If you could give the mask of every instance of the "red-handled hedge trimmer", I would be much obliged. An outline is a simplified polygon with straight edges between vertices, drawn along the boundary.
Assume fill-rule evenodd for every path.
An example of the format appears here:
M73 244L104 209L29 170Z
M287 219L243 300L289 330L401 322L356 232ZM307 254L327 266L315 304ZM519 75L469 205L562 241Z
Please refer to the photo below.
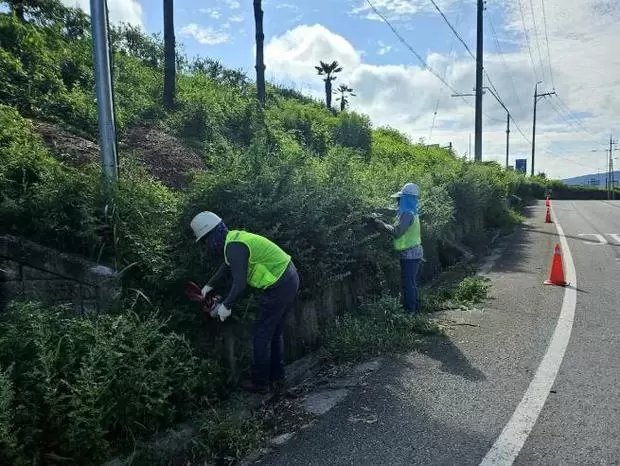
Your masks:
M203 312L209 316L215 305L217 305L220 300L221 302L221 297L216 295L213 290L208 293L204 296L202 295L202 291L199 285L191 281L186 284L185 291L186 296L192 301L198 302L202 304Z

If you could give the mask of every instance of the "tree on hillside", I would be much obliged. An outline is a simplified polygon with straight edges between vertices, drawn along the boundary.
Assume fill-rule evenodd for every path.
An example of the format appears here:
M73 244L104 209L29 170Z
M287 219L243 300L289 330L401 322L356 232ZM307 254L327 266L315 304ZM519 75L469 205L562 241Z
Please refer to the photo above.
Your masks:
M262 9L261 0L253 0L254 9L255 27L256 32L255 36L256 40L256 66L255 64L257 79L257 97L262 106L266 100L265 75L264 52L263 10Z
M346 85L342 83L335 92L341 95L337 99L340 103L340 107L341 111L344 111L346 107L349 103L348 97L355 96L357 95L353 93L353 89Z
M164 105L168 108L174 107L176 84L176 52L174 26L174 0L163 0L164 12Z
M334 61L329 64L320 60L320 66L315 66L315 67L319 76L324 76L326 100L326 104L327 108L331 109L332 93L332 82L338 78L334 75L342 71L342 68L337 61Z
M57 19L61 19L63 13L67 10L59 0L9 0L0 3L7 3L10 11L22 22L26 22L26 17L39 16L45 16Z

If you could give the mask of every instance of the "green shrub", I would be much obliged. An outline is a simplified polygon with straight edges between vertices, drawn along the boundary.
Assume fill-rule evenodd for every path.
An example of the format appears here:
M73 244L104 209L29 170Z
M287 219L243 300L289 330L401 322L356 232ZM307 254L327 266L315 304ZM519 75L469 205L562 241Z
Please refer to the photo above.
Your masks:
M354 313L345 313L335 317L333 322L326 328L323 341L324 347L335 361L358 360L366 357L389 353L410 351L418 348L423 336L439 333L439 329L423 316L412 316L404 313L397 298L384 296L363 305L360 310Z
M198 394L214 392L210 385L216 369L198 361L183 338L167 330L165 324L155 316L139 317L131 311L119 316L103 315L90 319L68 317L63 308L50 308L35 304L20 303L12 305L0 321L0 366L13 368L9 376L14 387L12 402L5 373L2 399L14 412L15 434L22 449L5 450L19 458L21 463L58 461L62 457L75 464L92 464L107 459L112 452L131 445L136 439L143 438L187 416L199 403Z
M15 461L19 451L17 440L16 429L14 422L15 411L14 404L15 395L13 383L11 377L12 367L5 371L0 365L0 463L5 464L10 464Z
M358 187L352 178L348 161L349 154L336 151L324 160L293 157L279 151L267 152L263 145L257 144L244 155L221 161L212 172L204 173L197 177L189 192L189 199L178 227L181 237L176 243L187 245L182 268L195 274L204 273L188 225L193 215L202 210L212 210L218 213L231 229L243 229L264 235L274 241L290 254L301 272L304 288L309 291L354 272L363 273L364 264L374 262L375 256L380 256L382 247L375 242L379 235L372 230L368 232L364 215L368 212Z
M482 277L468 277L461 281L455 290L454 297L458 302L466 304L479 304L485 301L487 298L490 287L490 280Z
M359 115L354 113L342 112L338 114L337 121L333 130L333 142L338 145L357 150L365 157L369 157L371 152L372 137L370 121L368 117Z
M40 137L33 129L30 123L19 116L16 111L8 107L0 105L0 215L3 219L2 228L5 232L19 234L48 245L89 256L93 255L100 243L98 236L99 221L96 212L98 199L98 171L89 167L78 170L63 166L50 155L44 147Z

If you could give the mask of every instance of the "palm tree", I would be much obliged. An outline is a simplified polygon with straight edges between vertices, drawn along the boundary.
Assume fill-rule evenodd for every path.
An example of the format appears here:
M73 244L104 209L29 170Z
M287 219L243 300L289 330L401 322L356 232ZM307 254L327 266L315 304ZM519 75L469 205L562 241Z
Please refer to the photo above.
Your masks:
M253 0L254 9L255 25L256 33L255 37L256 41L256 65L255 65L257 77L257 96L260 103L264 105L266 99L265 78L265 72L264 55L263 51L264 45L263 18L263 14L261 0Z
M174 106L176 86L176 57L174 25L174 0L163 0L164 12L164 104L166 108L171 108Z
M340 94L340 98L339 96L337 100L341 101L340 102L340 107L341 111L344 111L346 107L349 103L348 97L352 96L356 96L357 95L353 93L353 89L344 84L343 84L338 87L338 88L336 92Z
M324 80L325 84L326 104L327 108L331 110L332 90L332 83L336 78L335 74L341 72L342 68L336 60L329 64L320 60L320 66L315 66L317 71L318 75L325 76Z

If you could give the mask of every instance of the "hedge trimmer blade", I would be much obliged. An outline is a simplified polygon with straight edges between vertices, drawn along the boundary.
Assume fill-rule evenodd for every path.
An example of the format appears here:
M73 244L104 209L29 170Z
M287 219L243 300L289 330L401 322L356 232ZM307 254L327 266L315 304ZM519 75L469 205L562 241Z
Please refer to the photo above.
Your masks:
M187 282L185 289L185 293L189 300L200 302L204 301L204 298L202 294L202 291L199 285L194 282Z
M211 291L205 296L202 295L202 290L199 285L194 282L187 282L185 289L185 294L191 301L195 301L201 303L204 313L210 313L213 308L221 299L221 297L217 296Z

